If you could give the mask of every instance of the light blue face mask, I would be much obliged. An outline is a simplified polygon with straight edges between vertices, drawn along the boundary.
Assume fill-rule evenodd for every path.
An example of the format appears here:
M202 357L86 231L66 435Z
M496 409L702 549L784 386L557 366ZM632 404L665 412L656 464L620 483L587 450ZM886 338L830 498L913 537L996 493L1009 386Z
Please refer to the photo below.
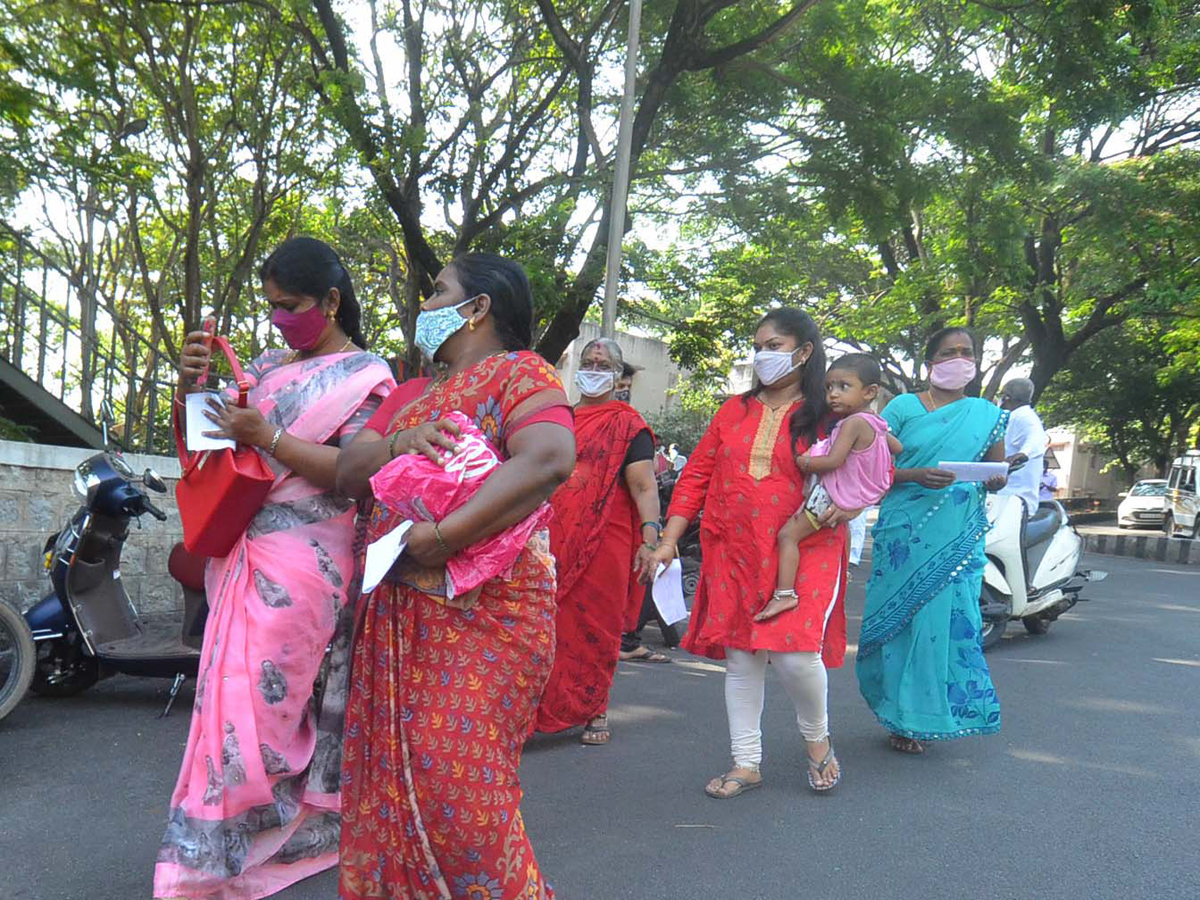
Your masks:
M477 297L471 297L458 304L433 310L422 310L417 317L415 331L415 342L421 351L430 361L434 360L436 352L445 341L465 325L468 320L462 317L457 311L460 307L473 301Z

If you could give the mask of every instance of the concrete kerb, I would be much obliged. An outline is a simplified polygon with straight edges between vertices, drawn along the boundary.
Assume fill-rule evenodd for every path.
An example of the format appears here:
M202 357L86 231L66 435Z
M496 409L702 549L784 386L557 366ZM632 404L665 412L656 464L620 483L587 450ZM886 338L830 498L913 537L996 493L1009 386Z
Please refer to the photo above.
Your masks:
M1129 557L1162 562L1167 564L1200 566L1200 541L1177 538L1169 538L1164 535L1136 535L1089 534L1083 533L1085 549L1089 552L1105 555Z

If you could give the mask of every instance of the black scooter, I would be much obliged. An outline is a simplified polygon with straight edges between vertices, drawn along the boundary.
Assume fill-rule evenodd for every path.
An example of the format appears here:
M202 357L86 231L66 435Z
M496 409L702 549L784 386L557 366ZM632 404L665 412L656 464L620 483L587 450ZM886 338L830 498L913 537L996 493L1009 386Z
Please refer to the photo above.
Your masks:
M184 586L185 610L182 630L152 630L140 616L122 584L120 563L131 520L147 514L163 522L168 516L151 502L144 488L163 494L167 489L161 478L148 468L139 479L119 452L111 447L82 461L75 471L74 486L83 502L66 527L46 540L45 560L52 591L24 614L37 652L30 690L42 696L65 697L84 691L101 679L117 673L174 679L170 695L162 716L167 716L185 678L196 675L208 609L204 593L203 560L191 557L177 544L168 561L169 573ZM105 447L109 447L107 428L110 418L106 403L103 415Z

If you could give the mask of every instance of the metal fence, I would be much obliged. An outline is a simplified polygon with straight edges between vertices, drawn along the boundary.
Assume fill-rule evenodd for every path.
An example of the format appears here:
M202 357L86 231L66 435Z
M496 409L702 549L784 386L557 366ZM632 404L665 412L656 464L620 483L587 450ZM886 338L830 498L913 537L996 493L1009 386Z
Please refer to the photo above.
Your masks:
M98 298L83 289L73 275L38 249L25 235L0 222L0 356L37 383L48 396L47 402L59 401L98 428L102 401L108 400L117 417L110 434L126 450L157 453L169 452L172 445L170 421L172 392L177 372L171 360Z

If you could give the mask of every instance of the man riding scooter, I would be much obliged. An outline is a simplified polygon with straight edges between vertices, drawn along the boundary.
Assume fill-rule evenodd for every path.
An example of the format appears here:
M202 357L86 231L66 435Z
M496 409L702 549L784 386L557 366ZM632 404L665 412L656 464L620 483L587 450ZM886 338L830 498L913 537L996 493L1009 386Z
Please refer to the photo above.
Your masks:
M1002 496L1018 496L1024 504L1026 520L1035 514L1039 504L1039 483L1043 468L1042 463L1048 443L1048 436L1038 415L1031 406L1034 390L1034 383L1028 378L1013 378L1004 385L1001 392L1001 407L1011 413L1005 437L1005 454L1010 464L1024 456L1024 465L1010 470L1006 486L997 493Z

